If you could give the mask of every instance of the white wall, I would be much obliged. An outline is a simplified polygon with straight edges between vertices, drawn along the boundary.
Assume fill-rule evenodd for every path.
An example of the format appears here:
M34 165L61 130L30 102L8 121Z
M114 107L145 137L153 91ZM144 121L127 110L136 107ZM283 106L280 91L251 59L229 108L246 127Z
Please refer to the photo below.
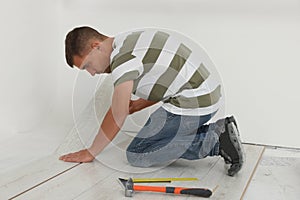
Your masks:
M236 115L239 122L243 141L250 142L295 147L300 147L300 138L297 133L298 114L300 110L298 103L300 99L297 86L300 84L298 78L300 62L297 56L300 50L300 5L298 0L249 0L245 1L231 0L154 0L150 1L130 0L125 1L119 0L102 1L96 0L66 0L61 2L63 12L62 17L62 32L66 33L74 27L82 25L89 25L108 35L114 35L121 31L138 27L147 27L152 26L174 29L192 38L204 47L216 65L223 79L226 93L226 113ZM95 81L89 80L88 75L80 73L82 83L74 83L74 77L70 77L71 70L61 69L61 85L67 85L60 91L70 99L72 84L86 88L94 88ZM75 101L79 104L85 102L84 97L77 96ZM69 102L65 102L64 108L68 107Z
M0 133L1 139L8 137L15 133L28 132L44 120L53 108L57 88L58 51L59 46L58 35L58 11L57 1L49 0L40 1L38 0L12 0L8 1L1 1L0 14L1 33L0 40L0 52L1 58L0 71L0 122L1 120Z

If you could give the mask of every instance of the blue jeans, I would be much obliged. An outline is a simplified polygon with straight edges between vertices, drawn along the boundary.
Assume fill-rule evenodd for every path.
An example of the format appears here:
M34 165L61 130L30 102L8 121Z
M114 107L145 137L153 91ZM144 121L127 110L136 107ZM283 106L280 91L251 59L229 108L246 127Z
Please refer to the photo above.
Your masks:
M224 123L224 119L215 123L204 125L207 122L212 118L215 113L202 116L186 116L173 114L160 107L152 114L144 126L130 144L127 149L126 153L128 162L133 166L142 167L146 167L169 164L174 161L180 158L190 160L201 159L210 156L219 155L219 136L224 128L222 127Z

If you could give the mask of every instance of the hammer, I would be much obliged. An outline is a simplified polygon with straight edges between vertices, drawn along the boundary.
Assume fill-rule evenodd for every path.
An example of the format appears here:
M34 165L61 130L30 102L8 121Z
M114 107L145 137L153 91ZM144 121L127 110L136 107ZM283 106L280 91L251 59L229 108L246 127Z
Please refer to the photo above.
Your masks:
M202 188L192 188L174 187L148 186L138 185L134 185L132 178L129 178L128 181L126 180L121 181L125 188L125 196L128 197L132 197L135 190L136 191L146 191L155 192L166 193L181 194L192 195L200 197L209 197L212 195L212 191L208 189Z

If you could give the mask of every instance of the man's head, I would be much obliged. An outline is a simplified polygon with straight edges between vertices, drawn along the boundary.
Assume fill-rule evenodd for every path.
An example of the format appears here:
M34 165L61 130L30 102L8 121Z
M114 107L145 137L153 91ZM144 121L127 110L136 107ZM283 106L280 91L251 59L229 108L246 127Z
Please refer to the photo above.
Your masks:
M77 27L68 33L65 40L65 55L67 63L71 67L75 66L82 70L86 69L92 75L99 73L104 72L109 65L109 61L111 50L111 42L110 38L100 33L94 29L89 27Z

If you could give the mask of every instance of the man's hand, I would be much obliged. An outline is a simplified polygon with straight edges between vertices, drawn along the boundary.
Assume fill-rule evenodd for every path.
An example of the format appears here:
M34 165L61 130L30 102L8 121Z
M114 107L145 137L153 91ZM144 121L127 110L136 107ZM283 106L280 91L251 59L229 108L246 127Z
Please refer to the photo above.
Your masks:
M129 114L132 114L145 108L151 106L156 103L157 103L157 102L145 100L141 98L137 100L130 100L129 109Z
M130 100L129 109L129 114L132 114L140 110L139 105L140 105L138 100Z
M84 163L91 162L96 158L86 149L84 149L82 150L77 152L64 155L59 158L61 160L67 162L76 162L80 163L80 162Z

